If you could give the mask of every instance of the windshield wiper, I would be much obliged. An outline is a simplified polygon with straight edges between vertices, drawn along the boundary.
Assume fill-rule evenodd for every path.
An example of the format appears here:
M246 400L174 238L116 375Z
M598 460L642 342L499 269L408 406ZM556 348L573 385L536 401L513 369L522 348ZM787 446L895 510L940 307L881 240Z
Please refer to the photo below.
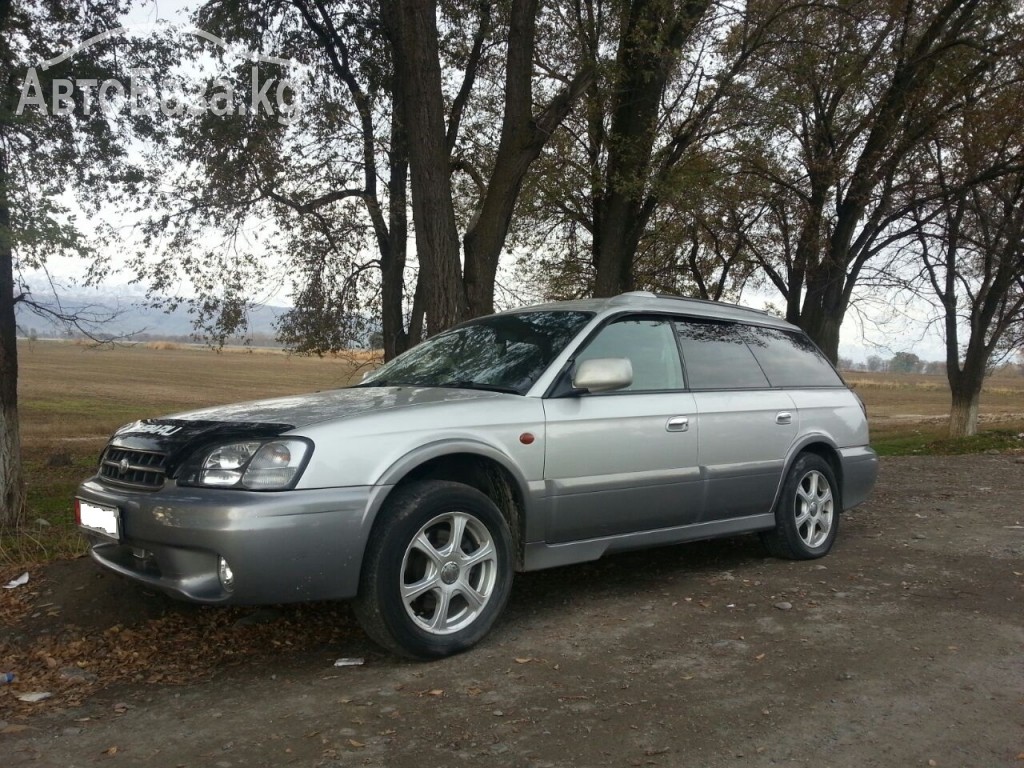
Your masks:
M478 390L521 395L522 393L520 390L510 387L466 380L455 380L436 385L445 388L458 388Z

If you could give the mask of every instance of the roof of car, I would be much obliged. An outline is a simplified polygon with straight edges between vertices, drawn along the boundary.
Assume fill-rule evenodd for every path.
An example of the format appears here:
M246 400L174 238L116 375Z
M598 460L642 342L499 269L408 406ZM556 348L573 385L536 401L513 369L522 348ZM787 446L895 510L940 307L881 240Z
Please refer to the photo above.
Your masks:
M607 298L582 299L545 303L509 310L511 312L550 310L601 312L620 310L659 313L667 312L693 316L746 322L779 327L794 328L791 324L780 318L765 311L723 302L658 294L646 291L634 291Z

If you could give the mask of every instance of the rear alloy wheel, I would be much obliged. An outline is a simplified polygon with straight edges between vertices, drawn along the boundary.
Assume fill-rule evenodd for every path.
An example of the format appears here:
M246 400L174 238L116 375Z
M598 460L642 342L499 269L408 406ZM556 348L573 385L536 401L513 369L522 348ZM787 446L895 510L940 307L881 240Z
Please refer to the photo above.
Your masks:
M439 658L467 649L480 640L492 626L508 598L512 579L511 537L507 523L492 501L478 490L452 481L423 481L397 490L386 506L370 540L363 569L360 593L354 605L356 614L367 633L379 643L399 654L416 658Z
M839 513L841 509L838 486L831 465L817 454L805 453L799 455L790 469L775 511L776 528L760 535L770 554L787 559L812 559L824 556L830 551L838 531Z

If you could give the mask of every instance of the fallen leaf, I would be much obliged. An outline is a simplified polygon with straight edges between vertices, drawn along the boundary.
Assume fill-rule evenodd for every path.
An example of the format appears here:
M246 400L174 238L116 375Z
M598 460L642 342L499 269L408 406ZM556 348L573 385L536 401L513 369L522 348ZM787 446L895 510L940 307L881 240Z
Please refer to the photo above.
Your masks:
M444 689L433 689L428 691L426 695L436 697L440 697L444 695Z
M117 746L112 746L102 752L103 755L112 756L116 755L119 749Z
M764 659L766 655L765 653L760 653L762 654L758 654L755 658L755 660L760 661Z
M528 657L517 657L514 661L518 664L524 664L529 663L536 660L534 658Z
M22 732L28 729L29 726L23 725L8 725L0 730L0 734L13 734Z
M361 742L357 741L353 739L349 739L347 743L351 747L357 749L364 748L365 744Z
M31 692L29 693L21 694L16 697L20 701L30 703L36 703L52 697L52 693L48 692Z
M467 693L471 696L475 696L479 695L483 692L481 688L475 686L467 689Z

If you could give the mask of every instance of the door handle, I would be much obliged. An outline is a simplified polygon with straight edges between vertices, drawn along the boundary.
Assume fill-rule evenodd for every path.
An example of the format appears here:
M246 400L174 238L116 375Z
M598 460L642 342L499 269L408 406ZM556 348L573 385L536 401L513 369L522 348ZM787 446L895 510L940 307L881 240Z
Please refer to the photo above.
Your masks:
M783 411L778 413L776 417L776 423L780 425L788 425L792 423L792 413Z
M669 418L666 424L666 431L673 432L684 432L688 431L689 423L688 417L684 416L678 416Z

